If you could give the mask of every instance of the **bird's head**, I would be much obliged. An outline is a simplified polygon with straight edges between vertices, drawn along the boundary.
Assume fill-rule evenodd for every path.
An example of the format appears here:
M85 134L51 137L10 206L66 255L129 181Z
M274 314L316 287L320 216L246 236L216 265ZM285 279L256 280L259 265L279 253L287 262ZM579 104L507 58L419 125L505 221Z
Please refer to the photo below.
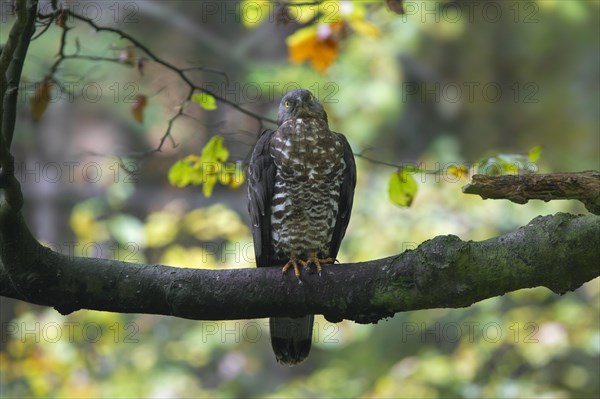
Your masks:
M278 116L278 124L280 125L288 120L298 118L320 118L327 122L327 115L323 107L316 97L308 90L304 89L296 89L286 94L282 99L279 107Z

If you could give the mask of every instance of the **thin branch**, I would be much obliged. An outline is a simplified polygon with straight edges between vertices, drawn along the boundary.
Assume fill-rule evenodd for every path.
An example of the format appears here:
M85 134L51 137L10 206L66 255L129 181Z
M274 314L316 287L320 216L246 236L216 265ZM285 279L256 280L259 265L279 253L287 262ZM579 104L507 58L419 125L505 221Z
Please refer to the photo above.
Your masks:
M146 313L170 315L191 319L224 320L283 316L296 317L308 314L323 314L329 321L352 320L362 323L372 323L400 312L420 309L465 307L481 300L524 288L544 286L559 294L575 289L600 275L598 260L600 256L600 217L594 215L580 216L558 214L537 218L517 231L481 242L461 241L457 236L439 236L422 244L417 248L392 257L361 263L326 266L322 276L304 271L300 285L292 273L282 275L280 267L222 270L185 269L158 265L142 265L102 259L70 257L58 254L38 244L27 231L22 219L16 217L10 227L0 226L3 246L2 259L6 273L0 273L0 279L9 274L11 281L2 280L0 294L45 306L52 306L64 315L82 308L127 313Z
M64 60L75 59L80 60L95 61L110 62L119 64L124 66L131 67L131 65L126 64L125 65L121 59L115 58L97 56L89 55L78 54L74 54L72 55L66 55L61 58Z
M183 68L179 69L183 72L191 72L198 71L207 72L219 75L223 77L226 85L229 85L229 78L227 74L223 71L203 66L192 66L194 67Z
M190 100L194 92L194 89L190 89L186 98L179 107L178 112L174 116L169 119L167 128L165 132L161 138L157 147L152 150L142 153L142 156L146 156L161 151L164 144L167 138L171 139L173 147L176 147L176 144L173 139L171 133L172 128L175 122L179 117L184 115L185 103Z
M209 90L194 83L186 74L196 71L203 71L222 74L228 82L228 77L224 72L200 66L184 68L179 68L159 57L134 37L119 29L97 25L94 21L65 8L64 10L57 10L52 14L39 16L40 19L49 18L53 20L60 17L63 22L61 26L63 30L61 36L57 60L53 64L50 69L49 74L45 79L56 81L54 77L60 65L65 61L78 59L83 60L112 62L130 66L118 58L114 58L79 54L79 48L72 54L67 54L65 50L67 43L67 35L71 28L67 25L68 15L77 20L86 23L96 30L116 34L130 42L136 48L142 51L153 61L177 74L182 81L188 86L189 90L187 95L180 106L178 112L169 119L167 128L155 149L141 152L134 152L126 155L136 157L145 157L161 151L166 140L169 139L175 148L176 144L171 134L175 121L184 114L183 110L186 102L190 101L194 92L202 92L210 95L222 103L226 104L240 112L250 116L257 120L262 128L263 122L276 123L276 121L259 115Z
M401 169L403 165L400 165L389 162L376 159L367 156L362 152L360 153L354 153L355 158L356 157L361 158L371 163L390 167L397 169Z
M37 34L33 37L32 37L31 41L34 41L43 35L50 27L54 21L56 14L52 14L49 20L45 25L44 23L44 28Z
M581 201L591 213L600 214L600 172L596 171L585 171L587 172L569 173L537 174L511 175L499 176L473 175L471 183L463 187L463 193L480 195L484 199L507 199L516 203L523 204L533 199L546 201L572 199Z
M261 116L240 106L236 103L229 100L203 87L197 85L191 81L183 70L157 56L147 47L135 38L119 29L97 25L93 20L82 16L70 10L68 10L69 15L78 20L85 22L97 31L102 31L114 33L127 40L133 44L136 47L141 50L152 60L170 70L179 76L181 80L185 82L188 86L196 91L208 94L212 96L219 101L230 106L240 112L249 116L250 116L260 122L267 122L276 124L275 120Z

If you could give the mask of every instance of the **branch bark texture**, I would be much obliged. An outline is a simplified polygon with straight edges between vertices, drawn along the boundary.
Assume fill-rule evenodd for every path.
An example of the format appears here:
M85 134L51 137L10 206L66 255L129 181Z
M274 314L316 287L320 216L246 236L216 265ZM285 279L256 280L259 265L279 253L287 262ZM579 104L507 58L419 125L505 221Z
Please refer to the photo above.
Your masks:
M52 307L64 314L80 309L90 309L130 313L151 313L206 320L225 320L313 314L323 314L329 321L352 320L362 323L372 323L400 312L420 309L466 307L478 301L523 288L544 286L559 294L572 290L600 275L600 217L592 215L580 216L557 214L552 216L539 217L514 232L481 242L461 241L457 236L439 236L422 244L416 249L392 257L361 263L326 266L322 275L304 273L300 285L291 272L283 276L279 267L254 269L216 270L183 269L158 265L144 265L92 258L67 257L41 246L24 230L25 226L19 216L10 227L2 226L3 263L5 268L0 274L2 295ZM15 227L24 234L14 234Z
M473 175L471 183L462 188L465 194L478 194L484 199L507 199L516 203L523 204L532 199L547 201L562 199L574 199L583 202L587 210L595 214L600 214L600 172L596 171L585 171L587 172L567 173L539 174L495 176Z

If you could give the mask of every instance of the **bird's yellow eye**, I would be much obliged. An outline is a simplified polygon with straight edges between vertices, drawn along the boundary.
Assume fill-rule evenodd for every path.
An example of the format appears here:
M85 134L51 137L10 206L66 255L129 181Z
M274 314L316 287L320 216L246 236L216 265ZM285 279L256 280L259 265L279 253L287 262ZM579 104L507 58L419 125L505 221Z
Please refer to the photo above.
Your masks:
M286 101L284 104L285 107L288 108L289 108L289 101Z
M310 95L309 100L312 101L314 100L314 96L312 95Z

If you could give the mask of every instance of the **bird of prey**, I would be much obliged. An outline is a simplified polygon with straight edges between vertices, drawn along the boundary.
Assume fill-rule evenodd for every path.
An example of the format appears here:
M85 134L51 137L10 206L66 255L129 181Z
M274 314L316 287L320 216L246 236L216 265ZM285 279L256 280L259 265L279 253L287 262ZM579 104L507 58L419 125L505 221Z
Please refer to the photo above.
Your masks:
M249 209L257 267L283 265L282 273L292 269L300 282L300 266L307 268L314 266L320 274L323 264L334 263L350 218L356 179L356 167L351 147L344 136L329 129L327 115L321 104L309 90L299 89L287 93L281 101L278 113L278 129L264 131L254 147L248 168L248 185ZM298 318L279 317L270 319L271 342L278 362L289 365L293 365L305 359L310 351L314 314Z

